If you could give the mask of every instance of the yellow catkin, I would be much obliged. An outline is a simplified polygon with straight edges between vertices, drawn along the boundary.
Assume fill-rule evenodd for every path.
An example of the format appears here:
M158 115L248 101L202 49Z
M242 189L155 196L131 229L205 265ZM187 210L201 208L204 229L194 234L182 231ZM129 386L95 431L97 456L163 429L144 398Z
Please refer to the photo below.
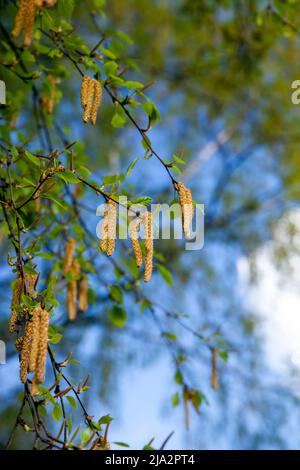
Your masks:
M87 105L88 99L88 86L90 78L86 75L85 75L82 77L81 88L80 96L81 100L81 105L84 110Z
M129 235L131 240L132 246L134 252L136 264L137 267L140 268L142 264L143 258L141 247L138 238L138 231L141 225L142 221L143 221L141 217L140 217L131 223Z
M148 283L151 279L153 267L153 226L152 213L147 211L144 215L145 233L145 266L144 281Z
M190 400L189 392L188 388L184 386L183 391L183 395L184 411L185 419L186 429L189 430L190 424L189 405L189 398Z
M91 117L90 115L91 122L94 126L96 123L98 110L101 103L102 97L102 88L100 83L98 80L94 80L94 99L91 111Z
M38 274L25 273L24 277L26 288L27 294L32 295L35 289L36 284L38 279Z
M50 8L56 5L57 1L58 0L44 0L44 3L46 7Z
M190 232L190 226L192 221L194 210L191 192L185 186L182 182L179 182L177 186L178 186L179 200L182 212L182 222L184 234L186 238L190 238L191 233Z
M88 77L87 78L87 85L83 85L86 86L86 93L84 87L84 93L82 94L84 99L83 102L83 107L84 111L83 116L83 120L86 124L90 121L92 108L93 104L94 88L94 81ZM85 76L84 78L83 76L83 82L84 80ZM86 94L86 99L85 96L85 92Z
M116 232L117 218L117 205L115 201L109 200L108 205L108 219L107 240L107 255L110 256L113 254L115 247Z
M27 0L20 0L19 6L15 21L14 27L11 34L15 37L18 37L22 31L26 16L27 4Z
M212 348L211 352L212 354L212 367L211 386L214 391L215 390L218 388L217 371L216 363L217 361L217 352L215 348Z
M48 336L49 316L49 312L45 310L41 310L40 313L39 332L38 351L36 363L36 371L35 375L37 384L40 384L44 382L47 353L48 341Z
M79 199L82 196L83 192L83 187L81 183L80 184L76 184L73 192L73 195L75 199Z
M37 378L38 377L34 376L32 382L30 390L32 396L35 396L38 392L38 388L39 384L37 380Z
M101 251L106 252L107 252L108 232L108 205L106 202L104 209L104 214L103 221L101 229L101 234L100 247Z
M13 288L11 307L11 312L9 324L9 330L10 334L14 334L15 330L15 326L18 319L18 314L16 310L16 309L20 304L21 296L23 289L23 281L21 277L19 277L15 282Z
M75 252L75 250L76 240L72 238L69 238L66 243L65 250L65 255L63 269L63 274L64 276L70 271L72 264Z
M35 0L35 4L38 9L42 9L43 8L44 0Z
M26 11L25 26L24 47L27 47L32 43L33 29L35 17L35 1L33 0L27 0L26 5Z
M20 379L23 384L27 381L28 368L31 348L32 336L32 322L30 318L26 323L25 327L22 347L21 351L20 366Z
M17 351L21 351L22 349L24 337L22 336L18 338L17 338L15 342L15 347Z
M188 238L190 238L191 234L190 230L194 213L193 199L192 198L191 192L189 189L185 188L186 198L186 204L185 208L186 212L185 222L186 224L185 231L187 234Z
M34 200L34 209L35 213L39 213L41 209L41 201L39 197L35 199Z
M29 362L29 372L34 372L36 368L38 354L39 340L40 323L41 309L40 307L36 307L33 312L32 319L32 341Z
M71 267L72 280L68 282L67 289L67 298L68 316L71 321L75 320L77 316L77 308L76 304L77 298L77 279L76 279L80 271L80 267L79 263L75 260L74 260Z
M78 295L78 302L79 310L83 312L87 310L88 308L88 281L87 277L83 277L80 282L79 284Z

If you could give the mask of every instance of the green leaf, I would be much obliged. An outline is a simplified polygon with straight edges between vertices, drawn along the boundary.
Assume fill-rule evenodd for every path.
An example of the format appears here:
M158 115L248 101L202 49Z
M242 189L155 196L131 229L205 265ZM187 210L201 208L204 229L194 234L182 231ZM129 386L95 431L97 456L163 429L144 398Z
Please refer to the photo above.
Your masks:
M40 165L40 160L29 152L27 151L29 150L25 150L25 157L29 159L27 160L30 160L34 165L39 167Z
M67 428L70 435L71 432L73 427L73 423L72 416L71 413L68 418L67 424Z
M49 342L52 344L58 344L61 340L62 338L62 334L56 333L51 336L49 336Z
M134 89L140 89L144 87L145 86L141 83L137 81L126 81L124 82L124 86L126 86L129 90Z
M89 429L85 429L81 431L81 442L84 443L89 440L90 436L90 431Z
M75 174L73 172L69 170L65 170L64 172L58 172L57 175L58 177L67 183L71 184L75 184L79 181Z
M103 181L103 185L111 185L117 182L118 180L118 175L108 175L104 177Z
M157 265L157 267L162 277L165 281L167 284L171 286L173 283L172 275L171 273L165 266L161 265Z
M105 415L101 417L98 422L100 424L109 424L112 420L113 422L113 418L109 415Z
M182 172L181 171L176 165L172 164L172 167L171 167L174 172L180 175L181 175Z
M225 351L220 351L220 350L217 352L219 357L226 363L228 362L228 353Z
M67 206L55 198L50 194L46 193L48 194L44 194L40 197L45 198L51 200L57 205L61 208L65 210L66 210Z
M117 36L125 42L126 42L130 45L134 44L133 43L133 40L125 33L122 31L117 31L116 33L116 37Z
M10 152L13 159L15 159L19 156L19 152L17 148L14 146L13 145L10 149Z
M110 77L111 75L115 75L116 72L118 68L118 64L115 61L111 60L110 61L106 61L104 65L104 70L106 75Z
M74 397L69 395L66 397L68 401L72 407L72 408L76 409L77 407L77 403Z
M129 177L131 175L132 171L136 164L139 159L140 158L136 158L133 162L131 162L126 171L126 177Z
M70 19L72 15L74 7L74 0L60 0L58 3L58 12L61 17L65 19Z
M115 60L116 58L116 57L110 50L106 48L101 45L100 44L99 49L103 54L105 56L109 58L110 59L111 59Z
M150 197L145 196L143 197L136 198L132 200L131 201L131 205L133 204L138 205L138 204L146 206L150 204L152 202L152 198Z
M122 111L122 115L119 110L117 110L114 115L111 121L111 125L115 128L123 128L126 123L126 118L123 112Z
M176 155L173 155L173 159L176 163L184 165L187 163L181 158Z
M181 372L178 368L175 374L175 378L174 376L175 381L178 385L182 385L183 383L183 377Z
M175 334L168 332L164 332L162 335L166 338L170 340L171 341L177 341L177 336Z
M60 405L56 402L53 408L52 415L55 421L59 421L61 419L62 415L62 411Z
M114 285L110 287L110 295L112 299L121 304L123 301L123 296L122 291L119 285Z
M178 406L179 402L180 404L180 397L178 392L177 392L173 394L171 401L172 401L172 405L175 407Z
M116 441L118 442L114 442L112 443L118 446L129 448L130 446L128 444L121 442L120 442Z
M125 310L124 308L117 305L114 305L110 310L108 314L108 317L113 326L117 327L118 328L123 328L126 323L127 319L127 315Z

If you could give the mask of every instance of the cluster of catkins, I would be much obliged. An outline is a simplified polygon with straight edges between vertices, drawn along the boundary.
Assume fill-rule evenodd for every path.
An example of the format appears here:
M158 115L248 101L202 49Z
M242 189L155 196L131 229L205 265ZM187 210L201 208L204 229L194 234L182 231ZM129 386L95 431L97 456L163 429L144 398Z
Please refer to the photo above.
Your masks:
M145 262L144 281L148 283L151 279L153 267L153 220L151 212L146 211L146 212L142 214L131 223L130 232L130 236L135 257L137 267L140 268L142 264L143 260L143 253L138 238L138 232L142 224L144 224L145 255Z
M37 391L37 387L44 382L48 339L49 312L38 306L31 311L24 309L20 315L19 309L21 302L21 297L25 284L27 294L31 296L33 295L38 276L34 274L25 273L24 280L20 275L16 280L14 286L11 307L11 312L9 328L10 333L13 334L18 330L23 322L24 327L22 336L18 337L15 343L16 348L20 353L20 378L22 383L27 383L28 372L34 372L34 377L32 383L31 392L34 396ZM20 316L22 314L22 323Z
M53 7L56 3L57 0L20 0L19 5L18 11L16 17L14 27L11 34L15 37L19 37L24 27L24 41L23 43L24 47L28 47L32 43L33 30L36 8L40 9L40 10L44 7Z
M101 103L102 97L102 88L100 83L98 80L92 79L85 74L82 79L81 90L81 103L83 110L83 121L86 123L91 122L94 126L96 123L98 109Z
M190 238L191 234L190 229L194 213L194 209L192 197L191 192L188 188L185 187L184 183L178 181L177 185L179 197L179 200L182 212L182 224L184 233L186 238Z
M151 279L153 267L153 230L152 226L153 224L151 212L147 211L131 222L129 234L130 236L134 253L137 267L140 268L143 261L143 254L141 246L138 239L139 237L138 232L142 224L144 224L145 232L144 236L145 240L145 266L144 281L148 283ZM101 232L100 249L109 256L113 255L115 248L115 244L117 224L117 203L110 199L105 205L103 221Z
M75 256L76 242L74 238L69 238L66 243L65 251L65 255L63 269L63 275L64 277L68 276L72 278L67 282L67 300L68 316L71 321L76 319L77 315L77 300L78 302L78 307L81 312L86 311L88 307L88 280L85 275L81 275L80 270L80 263L73 257Z

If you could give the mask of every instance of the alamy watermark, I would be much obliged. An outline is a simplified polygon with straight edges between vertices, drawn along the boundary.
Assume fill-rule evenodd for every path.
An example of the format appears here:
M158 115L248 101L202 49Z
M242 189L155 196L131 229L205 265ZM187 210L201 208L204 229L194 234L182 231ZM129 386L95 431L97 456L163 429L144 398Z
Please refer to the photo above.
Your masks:
M185 239L185 249L190 251L203 249L204 244L204 204L194 204L194 211L193 220L190 225L189 235L188 239L184 237L182 219L182 209L180 203L166 204L151 204L150 208L140 204L136 204L128 205L128 200L126 196L120 196L118 199L118 213L117 217L118 221L117 228L113 238L124 240L129 239L131 231L135 224L138 218L142 218L144 213L150 210L153 217L153 240L157 239L168 240L173 239L178 240ZM103 217L108 204L104 203L97 207L96 214L98 216ZM100 220L97 225L96 230L97 237L101 239L101 228L104 221ZM142 223L139 232L139 237L144 239L144 232Z
M0 340L0 365L6 364L6 346L4 341Z
M291 87L291 88L295 90L292 94L291 96L291 100L294 105L299 105L300 103L300 80L296 80L292 82Z

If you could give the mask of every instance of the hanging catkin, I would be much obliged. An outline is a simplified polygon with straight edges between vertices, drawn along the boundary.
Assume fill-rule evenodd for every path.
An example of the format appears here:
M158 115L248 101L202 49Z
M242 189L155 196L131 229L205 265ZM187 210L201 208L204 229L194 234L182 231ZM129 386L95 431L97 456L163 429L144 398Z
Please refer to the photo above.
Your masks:
M89 84L90 78L86 75L85 75L82 77L81 88L80 96L81 100L81 105L85 113L87 106L88 102L88 96ZM83 118L84 122L88 122L86 121L85 120L85 114L84 114ZM88 114L86 117L88 118Z
M35 0L27 0L26 5L26 11L25 26L24 47L27 47L32 43L33 29L35 17Z
M107 224L108 222L107 235L107 255L110 256L113 254L115 247L116 232L117 220L117 205L115 201L109 200L108 203L108 217Z
M136 264L137 267L140 268L142 264L143 258L141 247L138 238L138 231L142 223L143 219L139 217L131 223L129 234L131 240L132 246L134 252Z
M94 126L96 123L98 109L101 103L102 95L102 88L100 82L97 80L92 79L85 74L82 79L81 88L81 103L83 110L83 121L86 123L91 122Z
M91 122L94 126L96 123L98 110L101 103L102 97L102 88L100 83L98 80L94 80L94 99L91 111L90 120L91 118Z
M217 353L216 348L212 348L211 350L212 358L212 368L211 385L212 389L216 390L218 388L217 371L216 363L217 359Z
M27 295L32 295L34 291L38 278L38 274L26 273L25 272L24 277Z
M27 0L20 0L19 6L15 21L14 27L12 31L12 36L17 37L19 36L23 28L23 26L25 22L27 6Z
M45 6L50 8L56 5L57 1L58 0L44 0Z
M88 281L87 277L84 276L81 280L79 284L78 293L78 302L79 310L83 312L87 310L88 308Z
M89 77L85 75L82 80L81 91L81 103L84 111L83 114L83 120L85 123L89 122L91 114L92 106L93 106L94 86L93 80Z
M27 381L28 368L31 348L32 336L32 322L30 318L26 323L25 328L22 347L21 351L20 366L20 379L23 384Z
M152 217L152 213L147 211L144 215L145 233L145 266L144 281L148 283L151 279L153 266L153 236Z
M183 230L186 238L190 238L191 235L190 228L194 212L192 197L190 190L186 188L184 184L181 182L177 183L177 184L179 196L179 200L182 212L182 220Z
M40 325L41 309L40 307L36 307L33 312L32 319L32 339L30 355L29 362L29 372L34 372L36 368L38 354L39 338Z
M22 336L18 338L17 338L15 342L15 347L17 351L21 351L22 349L24 337Z
M63 275L66 276L66 274L70 271L72 264L75 252L75 250L76 240L72 238L69 238L66 243L65 250L65 255L63 269Z
M44 382L45 374L46 359L47 355L48 339L49 314L49 312L45 310L41 310L40 313L39 330L38 353L37 353L35 374L37 383L41 384Z
M189 399L190 399L188 387L184 386L183 391L183 396L184 412L186 428L188 431L190 426L189 405Z
M105 252L107 251L107 247L108 229L108 204L105 204L104 209L103 224L102 222L101 232L100 247L101 251Z
M11 307L11 311L9 325L9 331L12 335L15 331L15 326L18 319L18 314L16 308L20 305L22 290L23 292L23 281L21 277L18 277L14 284L13 289Z
M35 4L38 9L42 9L44 2L44 0L35 0Z
M69 320L74 321L77 316L77 308L76 304L77 298L77 279L76 279L80 271L80 267L79 263L75 260L73 260L70 272L71 272L72 276L72 280L69 281L67 287L67 300L68 314Z
M39 213L41 209L41 201L40 197L38 197L34 199L34 209L35 213Z

